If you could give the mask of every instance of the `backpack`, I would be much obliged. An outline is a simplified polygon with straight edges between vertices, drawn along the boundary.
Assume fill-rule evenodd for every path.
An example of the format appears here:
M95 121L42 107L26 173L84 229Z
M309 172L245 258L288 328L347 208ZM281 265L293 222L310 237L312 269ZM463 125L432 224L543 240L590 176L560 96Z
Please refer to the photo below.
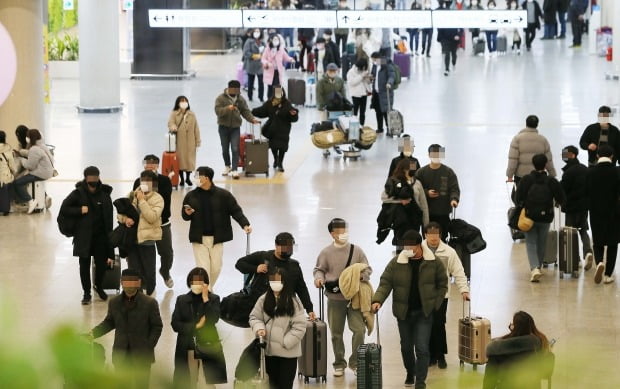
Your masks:
M528 217L535 221L541 221L548 218L549 214L553 219L553 195L549 183L549 179L546 175L544 178L537 178L529 189L526 196L525 205L526 213Z
M61 210L57 216L57 220L58 228L62 235L69 237L74 237L79 227L79 221L81 220L81 216L66 215L66 214L62 212L62 205ZM88 204L87 200L80 192L80 196L81 205L85 205Z
M392 62L389 64L392 68L394 72L394 80L392 85L392 89L394 90L397 89L401 82L401 73L400 69L397 65Z
M14 181L14 176L9 165L9 161L7 157L4 153L0 153L0 187L1 187Z

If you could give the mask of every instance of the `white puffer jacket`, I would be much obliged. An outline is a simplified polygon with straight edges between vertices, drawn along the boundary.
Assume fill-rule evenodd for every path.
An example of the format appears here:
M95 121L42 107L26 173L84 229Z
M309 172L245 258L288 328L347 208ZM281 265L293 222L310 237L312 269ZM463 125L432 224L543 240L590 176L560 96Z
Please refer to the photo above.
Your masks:
M371 90L371 85L364 77L368 75L368 71L360 71L354 64L347 73L347 86L351 97L362 97L367 95L367 92Z
M31 146L28 150L27 159L22 159L22 164L24 168L29 170L29 173L43 180L46 180L52 178L54 169L53 164L53 158L49 150L42 140L38 140L35 145Z

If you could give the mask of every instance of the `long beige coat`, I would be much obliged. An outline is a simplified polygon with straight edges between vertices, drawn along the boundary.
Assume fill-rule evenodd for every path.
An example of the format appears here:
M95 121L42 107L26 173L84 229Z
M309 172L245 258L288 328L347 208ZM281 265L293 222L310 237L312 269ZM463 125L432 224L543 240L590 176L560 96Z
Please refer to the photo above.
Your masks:
M179 164L179 170L192 171L196 169L196 148L200 146L201 141L199 128L195 114L189 110L184 113L181 109L171 112L168 122L168 129L177 133L176 145L177 157Z

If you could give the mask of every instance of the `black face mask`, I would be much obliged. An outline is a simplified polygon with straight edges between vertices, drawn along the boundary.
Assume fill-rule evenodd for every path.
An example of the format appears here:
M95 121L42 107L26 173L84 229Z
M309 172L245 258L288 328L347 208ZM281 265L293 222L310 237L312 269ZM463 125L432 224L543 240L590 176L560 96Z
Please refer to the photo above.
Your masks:
M408 175L409 173L409 176L413 178L414 176L415 178L416 170L409 170Z
M286 260L290 259L292 255L292 251L284 251L280 253L280 255L281 259Z
M96 182L87 182L87 185L91 188L95 188L95 189L100 187L101 183L102 182L98 181Z

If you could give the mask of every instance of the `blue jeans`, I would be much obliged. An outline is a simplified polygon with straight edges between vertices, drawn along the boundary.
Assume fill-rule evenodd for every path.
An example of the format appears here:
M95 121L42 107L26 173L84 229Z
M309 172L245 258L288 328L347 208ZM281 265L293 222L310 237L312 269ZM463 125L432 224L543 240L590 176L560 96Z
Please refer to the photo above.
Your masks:
M563 37L566 33L566 19L567 13L565 12L558 11L558 16L560 27L560 33L559 35Z
M530 231L525 232L526 244L526 248L530 269L539 268L542 266L546 245L547 238L550 227L550 223L534 222L534 224Z
M409 34L409 40L410 50L417 53L419 45L419 29L415 28L416 29L406 29Z
M286 46L289 51L294 44L295 43L294 38L294 29L292 28L279 28L280 32L282 36L286 42Z
M487 47L490 53L496 52L497 48L497 40L498 30L493 30L491 31L486 31Z
M18 202L29 202L32 198L28 192L27 186L31 183L37 181L41 181L42 179L38 177L31 174L27 174L23 176L16 179L10 184L10 188L11 194L12 199Z
M395 9L398 10L405 10L406 8L406 0L396 0L396 5Z
M554 24L549 23L545 23L544 26L544 38L551 39L555 37L557 30L557 23L552 23Z
M432 314L425 316L422 310L416 310L412 312L408 312L407 317L403 320L398 320L398 328L400 336L401 352L403 362L408 374L415 374L415 382L421 384L425 382L427 376L430 357L429 350L429 344L432 327L433 318Z
M225 166L230 167L234 171L238 170L237 169L239 158L240 128L233 128L221 125L218 125L218 130L221 142L222 150L222 155L224 160ZM232 162L230 153L232 150Z

